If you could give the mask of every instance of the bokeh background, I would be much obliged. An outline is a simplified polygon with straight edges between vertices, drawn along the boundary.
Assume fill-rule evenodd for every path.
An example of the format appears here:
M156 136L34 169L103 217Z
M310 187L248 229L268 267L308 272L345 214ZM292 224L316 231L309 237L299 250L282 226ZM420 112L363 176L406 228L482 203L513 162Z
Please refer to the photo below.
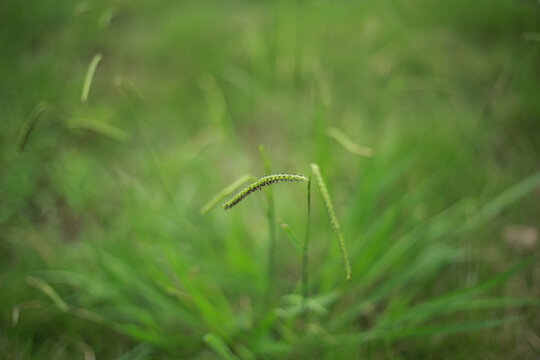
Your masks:
M538 358L540 351L538 236L540 195L540 3L532 0L448 1L167 1L0 1L0 357L8 359L299 359ZM279 184L272 186L273 202L261 191L227 212L218 207L203 215L198 211L215 195L245 173L258 177L267 173L258 148L262 144L271 161L271 171L310 175L310 162L318 164L327 183L351 258L353 281L346 282L336 239L317 187L312 188L309 299L301 299L301 252L281 227L283 222L302 242L306 224L306 184ZM88 70L92 60L101 58L94 72ZM87 97L82 96L85 77L89 86Z

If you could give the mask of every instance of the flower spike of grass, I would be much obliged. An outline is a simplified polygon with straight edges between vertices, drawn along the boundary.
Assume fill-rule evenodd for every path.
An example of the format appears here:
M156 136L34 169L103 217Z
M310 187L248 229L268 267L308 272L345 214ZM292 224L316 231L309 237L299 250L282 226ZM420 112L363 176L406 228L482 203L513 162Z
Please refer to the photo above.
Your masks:
M233 198L222 206L224 210L228 210L236 205L248 196L254 192L260 190L264 187L275 183L282 182L301 182L308 181L308 178L302 175L286 174L275 174L267 176L261 178L244 189Z
M239 178L234 182L225 188L217 194L202 207L199 212L201 215L205 215L207 213L212 209L221 201L226 197L229 196L245 183L249 181L253 181L256 179L253 175L245 174Z
M319 166L317 164L311 163L311 169L313 174L317 181L317 183L324 201L330 220L332 228L333 228L337 235L341 253L346 272L347 281L351 281L351 269L346 247L334 209L328 190L324 181L321 174Z

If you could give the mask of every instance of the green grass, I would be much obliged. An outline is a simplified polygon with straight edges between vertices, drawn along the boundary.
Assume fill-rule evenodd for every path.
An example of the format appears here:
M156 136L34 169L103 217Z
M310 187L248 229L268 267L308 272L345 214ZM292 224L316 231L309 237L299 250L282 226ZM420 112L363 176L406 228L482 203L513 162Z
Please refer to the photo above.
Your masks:
M531 248L505 243L503 233L508 226L518 224L539 229L540 143L539 61L540 5L533 0L457 1L444 3L423 0L401 3L386 0L372 3L347 1L197 2L90 1L79 3L48 1L33 4L9 0L0 2L0 354L7 359L92 358L146 359L159 358L231 359L314 358L534 358L538 353L538 244ZM232 211L209 210L251 178L240 174L310 173L310 162L320 164L347 247L353 277L350 283L344 278L340 250L321 198L314 189L310 207L309 254L309 299L302 286L302 231L306 225L305 193L291 186L277 187L269 199L256 193ZM275 229L279 217L286 231ZM267 155L260 156L258 145L263 144Z

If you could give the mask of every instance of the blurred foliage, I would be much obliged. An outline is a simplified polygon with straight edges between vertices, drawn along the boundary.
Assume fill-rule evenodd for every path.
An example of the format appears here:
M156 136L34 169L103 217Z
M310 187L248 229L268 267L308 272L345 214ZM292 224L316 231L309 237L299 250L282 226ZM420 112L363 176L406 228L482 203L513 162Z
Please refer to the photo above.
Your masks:
M250 359L263 358L531 358L540 351L538 246L512 249L501 239L507 226L521 224L538 232L540 207L540 81L540 4L534 0L368 2L346 1L100 1L4 1L0 2L0 188L0 354L9 359L146 358ZM269 243L266 197L258 195L226 214L218 208L201 217L199 209L242 174L265 175L257 148L263 143L277 172L309 174L309 163L318 162L328 184L349 250L353 276L350 285L343 277L338 246L318 195L313 197L310 273L312 297L304 302L300 295L301 253L281 230L276 234L276 272L269 279L266 266ZM304 191L278 184L273 190L276 218L284 219L290 231L300 235L305 225ZM80 100L88 68L95 55L101 53L85 103ZM347 149L372 149L372 157L362 157Z

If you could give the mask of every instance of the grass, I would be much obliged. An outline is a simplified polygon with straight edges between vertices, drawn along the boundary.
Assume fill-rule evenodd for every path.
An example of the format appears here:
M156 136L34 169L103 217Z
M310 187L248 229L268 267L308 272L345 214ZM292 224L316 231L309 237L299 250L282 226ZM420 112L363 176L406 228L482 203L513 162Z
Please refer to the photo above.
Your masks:
M0 3L0 225L0 354L6 358L36 359L109 358L132 359L169 358L228 359L289 358L530 358L538 354L538 244L531 248L503 241L504 229L517 224L538 230L539 146L538 59L539 5L533 1L429 2L286 2L120 2L90 1L79 4L52 0L33 4L8 0ZM348 250L353 281L347 282L322 197L311 196L309 256L304 257L299 229L305 227L304 193L283 185L269 203L259 195L228 212L206 210L223 201L251 178L243 173L310 173L309 163L320 164ZM301 257L309 267L309 298L303 297ZM286 222L285 231L276 231L277 215ZM260 156L257 144L265 144L266 155Z

